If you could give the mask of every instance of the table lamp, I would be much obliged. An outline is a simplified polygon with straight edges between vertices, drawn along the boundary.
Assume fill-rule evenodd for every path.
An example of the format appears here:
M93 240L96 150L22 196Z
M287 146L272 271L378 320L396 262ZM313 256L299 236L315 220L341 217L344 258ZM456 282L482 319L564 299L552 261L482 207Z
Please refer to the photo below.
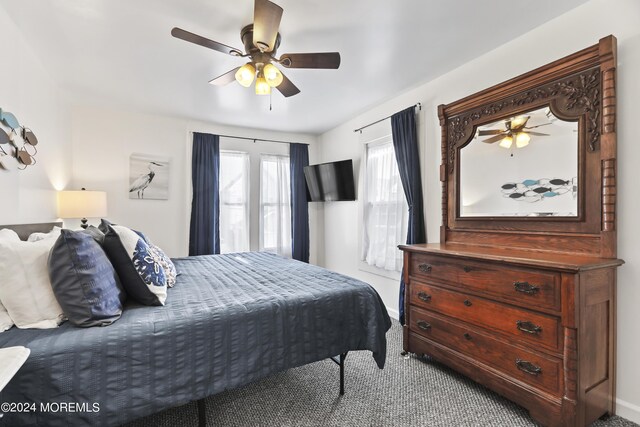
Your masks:
M88 227L87 218L98 218L107 216L107 197L106 192L100 191L88 191L84 188L79 191L62 191L58 192L58 216L61 218L81 218L81 226L84 230Z

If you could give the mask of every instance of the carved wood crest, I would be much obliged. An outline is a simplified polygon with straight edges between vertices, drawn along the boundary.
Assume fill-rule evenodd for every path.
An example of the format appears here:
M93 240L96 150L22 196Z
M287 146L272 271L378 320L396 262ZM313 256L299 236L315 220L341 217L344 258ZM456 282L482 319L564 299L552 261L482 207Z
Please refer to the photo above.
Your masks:
M525 91L506 99L488 104L447 119L448 137L447 159L449 166L449 174L453 171L457 148L469 142L477 125L487 122L491 117L501 114L525 112L528 104L538 103L542 100L548 100L550 107L560 112L563 116L577 119L584 115L587 121L588 147L590 151L596 151L601 131L601 75L599 67L590 69L533 89Z

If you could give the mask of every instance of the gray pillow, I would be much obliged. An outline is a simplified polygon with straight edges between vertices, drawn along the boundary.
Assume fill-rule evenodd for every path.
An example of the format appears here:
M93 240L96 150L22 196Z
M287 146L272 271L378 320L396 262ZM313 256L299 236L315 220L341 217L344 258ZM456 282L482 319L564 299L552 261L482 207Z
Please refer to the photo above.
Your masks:
M50 252L48 263L49 274L54 294L63 311L71 323L77 326L85 327L109 325L118 319L122 312L122 304L126 296L116 273L107 256L100 245L95 241L90 232L82 231L62 230L60 235Z
M102 245L104 241L105 234L98 228L92 225L89 225L84 231L83 229L83 233L90 235L94 240L102 246Z

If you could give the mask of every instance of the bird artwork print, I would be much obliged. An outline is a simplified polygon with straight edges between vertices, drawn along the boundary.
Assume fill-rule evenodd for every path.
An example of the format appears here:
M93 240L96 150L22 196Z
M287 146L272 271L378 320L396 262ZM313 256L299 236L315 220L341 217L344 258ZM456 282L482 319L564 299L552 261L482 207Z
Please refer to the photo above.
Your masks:
M168 199L168 162L150 158L150 156L138 155L132 155L130 160L131 166L131 170L129 190L130 198L137 199Z

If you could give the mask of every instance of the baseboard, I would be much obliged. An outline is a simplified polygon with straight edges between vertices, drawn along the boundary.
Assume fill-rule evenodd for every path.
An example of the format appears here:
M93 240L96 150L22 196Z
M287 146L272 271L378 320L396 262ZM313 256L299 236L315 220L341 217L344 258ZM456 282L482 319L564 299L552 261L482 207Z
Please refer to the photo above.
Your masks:
M399 312L398 310L387 307L386 308L388 313L390 317L394 319L399 320Z
M640 406L638 406L617 398L616 401L616 415L639 424L640 424Z

